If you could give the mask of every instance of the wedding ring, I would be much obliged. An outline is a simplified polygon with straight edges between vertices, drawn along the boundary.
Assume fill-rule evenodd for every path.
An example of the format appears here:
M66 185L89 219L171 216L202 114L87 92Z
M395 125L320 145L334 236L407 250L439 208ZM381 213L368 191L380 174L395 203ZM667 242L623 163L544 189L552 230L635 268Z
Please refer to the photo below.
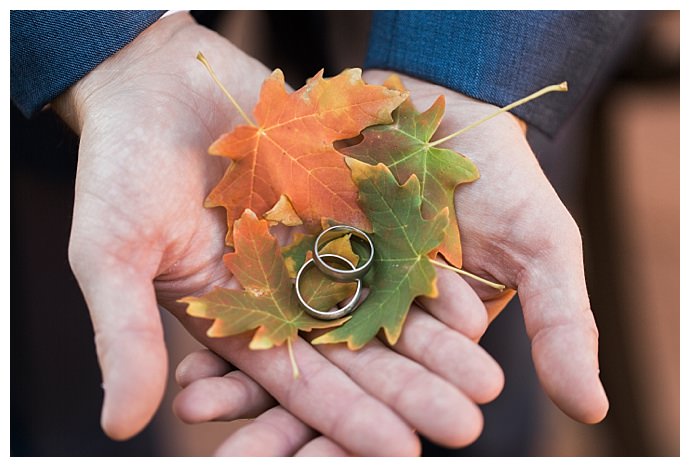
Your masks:
M373 262L374 254L374 247L373 243L368 235L360 229L346 225L337 225L327 229L320 233L315 242L313 253L313 257L316 267L323 273L337 282L352 282L360 278L364 277L371 267ZM328 264L321 259L327 255L318 253L327 243L346 234L351 234L351 237L357 240L369 249L369 255L364 263L348 270L336 268Z
M357 308L362 291L362 282L359 278L355 279L357 286L355 293L348 303L341 308L331 311L324 311L316 309L309 305L303 297L300 287L300 280L302 276L311 266L316 264L313 258L305 262L298 272L295 282L295 288L298 299L301 305L309 315L315 318L325 320L334 320L345 316L351 313ZM322 254L320 258L334 258L354 269L356 268L350 261L343 257L335 254Z

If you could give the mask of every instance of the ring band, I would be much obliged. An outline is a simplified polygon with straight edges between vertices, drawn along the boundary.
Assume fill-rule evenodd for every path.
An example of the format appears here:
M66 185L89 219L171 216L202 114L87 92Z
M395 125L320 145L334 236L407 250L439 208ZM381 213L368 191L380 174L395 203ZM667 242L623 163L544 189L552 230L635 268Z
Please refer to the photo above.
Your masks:
M302 275L312 265L316 264L313 257L303 264L296 277L295 284L295 288L298 299L301 305L309 315L315 318L325 320L334 320L345 316L351 313L357 308L362 291L362 281L359 279L355 279L357 286L355 293L351 300L344 307L331 311L324 311L316 309L310 306L303 297L300 288L300 280ZM334 258L340 260L354 269L355 267L350 261L343 257L335 254L322 254L321 258Z
M373 262L374 254L374 247L373 243L367 234L361 230L352 226L342 225L337 225L327 229L320 233L315 242L313 253L313 257L316 267L323 273L337 282L352 282L360 278L364 277L371 267ZM369 256L364 264L360 265L349 270L338 269L327 264L322 258L327 255L318 253L325 244L348 233L365 244L369 249Z

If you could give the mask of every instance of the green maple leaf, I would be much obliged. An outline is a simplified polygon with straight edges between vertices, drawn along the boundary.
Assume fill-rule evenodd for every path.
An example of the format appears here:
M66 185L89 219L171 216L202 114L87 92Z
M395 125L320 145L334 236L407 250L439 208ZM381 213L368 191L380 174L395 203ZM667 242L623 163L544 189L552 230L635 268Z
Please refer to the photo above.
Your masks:
M443 240L448 222L448 210L444 209L431 219L427 220L422 217L421 210L420 182L414 173L402 186L398 184L390 170L383 164L372 166L347 157L346 161L352 172L352 177L359 190L359 203L366 215L371 220L373 232L371 236L375 249L374 262L367 282L370 288L368 296L347 322L312 341L315 344L346 342L351 349L358 349L374 338L382 327L390 344L397 342L410 306L415 297L424 295L431 297L437 296L436 273L428 256Z
M308 257L314 246L316 235L312 234L296 233L293 237L291 243L282 248L282 254L284 258L285 264L289 273L290 277L294 279L302 265Z
M298 336L298 331L332 327L345 322L348 318L331 321L324 321L313 318L304 312L300 306L296 295L277 240L269 233L267 221L258 219L254 212L247 209L235 223L233 232L235 251L224 256L224 262L245 290L233 290L220 287L201 297L187 297L179 300L188 304L187 313L192 316L215 320L207 332L208 337L224 337L239 334L247 331L256 330L249 345L250 349L267 349L287 343L291 354L292 343ZM297 376L296 365L293 358L293 368Z
M474 181L479 177L479 172L471 160L451 150L428 146L440 123L445 111L445 99L441 95L429 109L421 114L415 109L409 98L394 112L394 123L374 126L363 131L364 138L359 144L339 150L344 154L372 165L383 163L390 169L399 183L404 183L412 174L416 174L420 181L422 197L422 213L425 218L432 218L445 209L448 209L450 221L445 232L445 236L438 249L447 261L459 268L463 265L460 236L454 204L454 191L459 184ZM389 77L385 84L389 88L401 91L405 89L396 75Z

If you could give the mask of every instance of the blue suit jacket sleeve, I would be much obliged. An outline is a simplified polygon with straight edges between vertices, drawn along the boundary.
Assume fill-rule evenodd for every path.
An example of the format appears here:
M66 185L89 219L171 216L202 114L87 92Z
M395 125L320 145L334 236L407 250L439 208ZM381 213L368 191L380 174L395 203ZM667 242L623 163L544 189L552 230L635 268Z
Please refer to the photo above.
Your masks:
M30 116L45 104L59 95L103 61L126 45L164 13L163 11L23 11L12 11L10 16L11 54L10 75L11 98L25 116Z
M547 85L568 81L570 92L550 94L514 110L515 114L551 136L579 102L598 72L619 46L624 31L632 22L633 13L619 11L386 11L376 13L373 18L366 67L399 71L446 87L495 105L504 106Z

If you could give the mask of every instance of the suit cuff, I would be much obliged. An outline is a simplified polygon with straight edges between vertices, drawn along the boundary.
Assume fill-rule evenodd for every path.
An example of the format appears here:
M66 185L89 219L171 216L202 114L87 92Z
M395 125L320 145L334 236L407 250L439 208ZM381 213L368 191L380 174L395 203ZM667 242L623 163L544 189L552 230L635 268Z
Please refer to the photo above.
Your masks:
M537 100L515 109L513 113L548 135L553 135L573 111L606 61L619 46L623 30L630 24L631 13L623 11L387 11L376 13L373 19L366 67L394 70L441 85L477 99L499 106L507 105L547 85L568 81L570 92L545 95Z

